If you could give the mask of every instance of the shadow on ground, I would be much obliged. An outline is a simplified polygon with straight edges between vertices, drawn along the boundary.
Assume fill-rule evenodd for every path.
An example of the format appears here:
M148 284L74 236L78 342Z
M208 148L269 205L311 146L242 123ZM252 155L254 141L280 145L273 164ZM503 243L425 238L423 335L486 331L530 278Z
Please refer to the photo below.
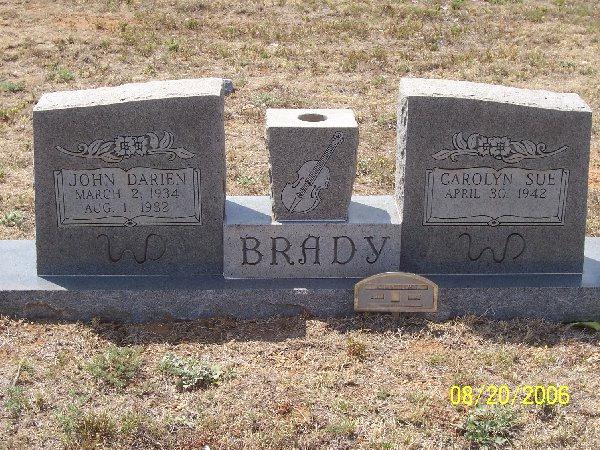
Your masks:
M427 335L433 338L441 337L453 332L454 327L462 327L465 332L476 336L489 343L522 343L530 346L549 347L568 341L576 341L600 345L600 333L575 327L571 324L554 323L541 320L527 320L495 321L472 316L455 319L441 324L414 317L394 317L387 315L364 314L348 318L314 319L305 316L283 317L255 320L213 319L179 322L162 322L139 324L126 324L104 323L95 321L89 326L98 336L117 345L144 345L158 343L167 343L173 345L184 343L218 344L233 341L247 342L254 341L281 342L289 339L304 338L307 332L307 321L316 320L328 329L344 334L348 334L359 331L373 334L398 333L408 337Z

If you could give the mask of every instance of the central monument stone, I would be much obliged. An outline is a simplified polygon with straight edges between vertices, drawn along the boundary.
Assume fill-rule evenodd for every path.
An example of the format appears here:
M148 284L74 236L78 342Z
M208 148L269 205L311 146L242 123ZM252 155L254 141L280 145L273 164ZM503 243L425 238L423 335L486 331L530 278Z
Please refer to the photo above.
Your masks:
M228 278L359 278L382 272L398 270L400 256L400 223L397 206L392 196L351 196L356 170L356 155L358 144L358 127L351 109L268 109L267 114L267 144L270 156L272 197L227 197L224 239L224 275Z

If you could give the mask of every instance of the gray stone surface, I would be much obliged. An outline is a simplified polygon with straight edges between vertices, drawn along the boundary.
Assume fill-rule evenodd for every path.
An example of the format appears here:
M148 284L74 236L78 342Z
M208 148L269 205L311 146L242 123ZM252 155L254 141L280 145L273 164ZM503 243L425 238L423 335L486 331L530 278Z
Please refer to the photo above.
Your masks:
M580 96L447 80L403 79L400 84L398 115L398 145L396 195L402 214L402 249L401 270L424 274L465 273L581 273L583 260L591 120L591 112Z
M397 208L393 196L354 196L350 204L347 222L304 221L300 222L272 222L270 215L270 197L242 197L227 197L224 236L224 275L231 278L319 278L364 277L377 273L397 270L400 259L400 226Z
M358 126L351 109L268 109L266 115L266 136L270 159L271 192L273 202L272 211L274 220L346 220L356 171L358 140Z
M225 165L223 107L226 90L222 78L162 81L88 90L44 94L34 109L33 123L34 127L37 257L39 274L168 274L197 275L207 273L222 274L222 229L224 210Z
M31 241L0 241L0 315L30 319L53 319L75 321L89 321L93 318L124 322L146 322L168 320L188 320L211 317L233 317L243 319L300 314L319 317L346 316L353 314L353 287L358 279L313 279L229 280L214 276L190 277L156 276L37 276L35 265L35 243ZM565 322L600 319L600 238L587 238L583 275L451 275L430 277L440 287L438 311L424 316L432 320L444 320L469 314L500 320L516 318L538 318Z

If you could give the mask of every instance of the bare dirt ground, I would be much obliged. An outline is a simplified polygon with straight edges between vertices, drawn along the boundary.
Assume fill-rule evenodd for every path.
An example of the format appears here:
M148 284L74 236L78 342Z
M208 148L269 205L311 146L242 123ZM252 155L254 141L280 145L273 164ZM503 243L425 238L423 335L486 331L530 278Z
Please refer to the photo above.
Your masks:
M488 436L492 446L522 448L598 448L600 444L599 334L546 323L493 323L469 318L445 324L397 322L386 318L356 318L348 321L295 319L239 323L223 321L187 324L134 326L27 323L7 319L0 321L0 448L203 448L441 448L464 448L483 444L477 436ZM263 138L266 107L351 107L358 115L361 137L356 194L393 192L397 84L401 76L441 77L579 93L594 110L591 154L588 234L600 235L600 8L599 0L495 0L384 1L284 0L257 1L139 0L0 0L0 239L34 238L32 130L31 109L43 92L160 79L211 76L231 77L238 90L226 100L228 194L268 194L267 154ZM450 406L447 393L452 384L503 383L513 387L523 384L570 385L572 402L566 407L514 406L507 416L493 411L490 420L477 421L476 408ZM216 385L179 393L172 379L156 368L167 352L209 359L223 367L227 375ZM114 388L89 372L90 360L113 345L139 345L140 368L125 388Z

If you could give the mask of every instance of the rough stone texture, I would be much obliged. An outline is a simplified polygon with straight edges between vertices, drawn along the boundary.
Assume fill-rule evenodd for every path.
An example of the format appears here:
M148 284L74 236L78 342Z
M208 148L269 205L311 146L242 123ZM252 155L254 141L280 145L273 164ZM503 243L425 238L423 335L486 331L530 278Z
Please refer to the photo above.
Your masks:
M346 220L356 171L358 140L358 126L351 109L268 109L266 116L266 136L270 159L270 167L273 219L278 220Z
M89 321L93 319L124 322L146 322L168 320L188 320L211 317L259 318L280 315L303 315L319 317L346 316L353 314L353 288L358 279L289 279L267 280L229 280L214 276L191 277L137 276L62 276L38 277L35 267L35 245L33 241L0 241L0 315L31 319L53 319L75 321ZM584 320L597 320L600 314L600 238L588 238L586 244L586 257L583 275L452 275L429 277L440 286L438 312L423 315L429 319L439 321L469 314L500 320L519 318L542 318L547 320L568 322Z
M591 111L579 96L447 80L403 79L400 84L398 115L398 145L396 195L402 217L402 249L401 270L424 274L465 273L580 273L582 269L586 212L591 116Z
M228 197L226 204L226 220L224 234L224 271L226 278L297 278L364 277L377 273L397 270L400 259L400 227L397 209L393 196L354 196L350 204L348 222L272 222L270 215L270 201L268 197Z
M35 182L36 200L37 266L40 274L170 274L193 275L222 272L222 230L224 210L225 165L223 108L225 91L222 79L206 79L161 81L80 91L58 92L44 95L34 109Z

